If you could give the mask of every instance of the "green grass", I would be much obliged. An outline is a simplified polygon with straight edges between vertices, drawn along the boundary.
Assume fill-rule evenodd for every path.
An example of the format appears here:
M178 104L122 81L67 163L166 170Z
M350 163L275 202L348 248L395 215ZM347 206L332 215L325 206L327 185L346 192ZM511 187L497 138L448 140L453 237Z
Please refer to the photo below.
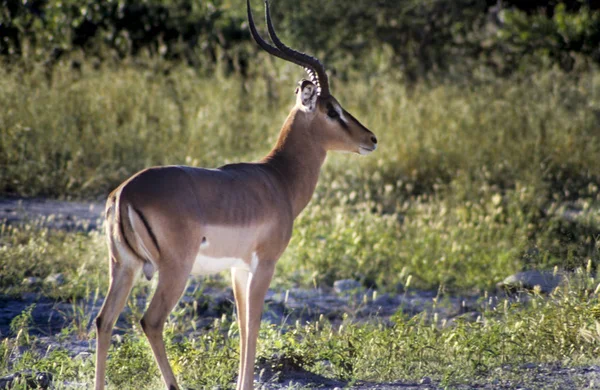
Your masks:
M411 318L400 312L394 317L391 327L376 322L355 324L348 320L340 326L332 326L325 318L313 323L284 327L262 324L258 356L260 369L269 368L276 372L284 367L299 367L329 378L347 381L417 381L426 375L444 385L453 386L463 383L491 383L495 380L517 379L517 383L527 383L526 373L519 374L523 363L577 365L596 363L600 347L600 304L597 293L584 288L597 285L597 279L582 270L573 280L572 286L555 291L550 299L533 294L516 301L504 300L483 312L477 321L457 320L452 324L429 319L426 312ZM181 384L197 388L232 387L235 378L238 356L238 330L233 318L227 316L215 321L211 328L195 336L182 336L181 324L185 321L175 313L165 331L170 360ZM141 382L149 389L161 387L158 370L153 360L151 351L139 327L135 326L111 346L108 370L109 385L117 388L138 389ZM17 352L18 338L7 338L0 345L0 372L30 369L54 373L62 381L93 382L93 356L71 359L63 349L48 351L35 347L38 342L33 336L29 341L30 348L9 364L8 360ZM93 332L86 337L93 338Z
M333 90L343 105L378 135L381 147L368 158L331 153L312 202L297 222L292 243L279 264L277 283L328 284L339 278L355 278L366 284L388 289L412 274L414 286L422 288L487 289L510 273L527 268L574 268L598 260L597 237L600 233L600 219L574 223L565 220L555 211L568 204L586 211L596 211L600 202L600 76L595 72L575 76L549 70L518 78L498 79L481 75L452 84L421 84L407 90L390 74L344 83L334 79ZM238 76L202 76L188 67L149 61L143 66L125 62L119 66L104 65L98 68L84 60L80 71L63 64L56 65L50 79L42 68L25 71L0 67L0 105L5 108L0 116L0 192L73 198L104 198L108 192L135 171L156 164L188 164L212 167L229 162L258 159L268 151L293 101L295 78L301 74L295 67L266 65L266 69L245 80ZM69 256L78 257L59 248L52 267L5 267L2 289L17 285L22 277L48 274L50 268L76 269L79 265L67 265ZM43 238L38 247L8 245L1 250L22 251L27 259L38 259L54 238ZM90 252L90 265L103 249L83 236L64 240L80 240L79 249Z
M38 292L51 298L62 299L80 298L86 296L90 290L101 289L105 292L108 286L107 273L107 251L105 241L100 232L95 232L87 234L79 233L68 233L40 227L38 222L18 226L0 225L0 291L2 295L17 296L24 292ZM64 284L45 283L44 278L57 273L62 273L65 279ZM24 284L24 278L38 278L38 283Z
M189 164L213 167L231 161L256 160L267 152L294 101L293 92L297 78L303 74L295 67L268 68L250 78L199 75L187 67L153 63L146 67L123 64L117 68L106 65L97 69L85 61L80 72L64 64L54 67L51 82L41 68L25 72L0 66L0 105L4 108L0 118L0 191L29 195L48 195L68 198L104 195L135 171L155 164ZM501 191L523 181L537 186L552 185L557 192L597 197L600 172L599 158L600 144L597 132L600 109L600 77L594 72L574 77L557 72L547 71L520 78L485 80L481 77L455 84L420 85L408 91L390 75L373 76L369 81L335 82L332 90L345 107L376 133L381 141L376 154L360 160L354 156L332 156L324 175L337 191L358 192L357 201L384 186L392 186L385 206L394 207L401 194L429 193L456 181L462 184L453 190L472 200L478 198L481 185L497 186Z
M327 199L317 198L299 218L295 226L291 243L278 264L274 284L282 287L324 285L332 285L335 280L347 278L357 279L367 286L374 286L381 290L393 290L410 276L413 288L436 289L440 287L448 291L488 290L510 274L529 268L551 269L555 267L567 270L585 266L589 261L595 270L600 258L600 246L598 242L600 224L597 218L579 222L566 222L559 211L541 217L542 206L531 188L518 188L501 194L494 192L483 194L478 202L459 202L453 197L411 200L410 207L387 213L373 212L379 206L373 201L331 206ZM37 223L20 226L0 225L0 271L0 292L11 296L32 290L57 298L84 297L88 290L107 290L107 251L102 232L68 233L40 227ZM65 278L65 283L58 286L51 284L22 284L25 278L36 277L42 280L59 271Z

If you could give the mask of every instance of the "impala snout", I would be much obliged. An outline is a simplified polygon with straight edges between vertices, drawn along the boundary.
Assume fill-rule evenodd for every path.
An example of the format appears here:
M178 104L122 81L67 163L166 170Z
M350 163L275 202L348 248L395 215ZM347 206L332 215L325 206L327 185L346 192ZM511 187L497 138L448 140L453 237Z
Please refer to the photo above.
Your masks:
M369 154L377 149L378 139L374 134L351 114L347 111L343 109L336 99L331 96L320 102L320 109L321 113L318 120L323 120L322 128L326 130L329 140L326 142L328 150L335 150L339 151L352 152L363 155Z
M346 114L351 120L352 135L356 146L355 152L361 155L366 155L376 150L378 142L377 137L368 129L364 126L357 120L349 114L347 112Z
M376 150L377 146L377 139L375 135L369 131L367 130L370 133L364 138L368 138L366 140L359 144L358 151L358 153L362 155L366 155Z

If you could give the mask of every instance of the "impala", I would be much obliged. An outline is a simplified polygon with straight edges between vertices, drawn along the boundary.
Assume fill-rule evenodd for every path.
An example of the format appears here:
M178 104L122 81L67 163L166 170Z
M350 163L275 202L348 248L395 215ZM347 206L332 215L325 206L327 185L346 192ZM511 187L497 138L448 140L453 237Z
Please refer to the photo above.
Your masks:
M265 11L268 31L274 45L266 42L256 31L249 0L247 0L248 21L251 34L260 47L272 55L304 67L311 80L301 80L296 90L296 102L281 129L277 143L268 155L258 162L225 165L217 169L176 166L155 167L139 172L123 183L109 195L106 206L106 229L109 252L110 288L96 321L97 343L95 389L104 389L106 361L113 326L127 299L136 276L141 270L149 281L158 271L158 283L152 300L141 321L142 328L149 341L167 389L179 389L167 357L162 334L165 321L183 293L189 275L209 274L231 269L240 335L240 361L237 390L253 388L255 354L263 304L277 261L289 243L294 220L310 200L315 189L321 167L329 150L348 151L366 155L376 149L377 139L371 132L346 111L330 93L327 75L323 66L316 58L289 48L278 39L271 21L268 2Z

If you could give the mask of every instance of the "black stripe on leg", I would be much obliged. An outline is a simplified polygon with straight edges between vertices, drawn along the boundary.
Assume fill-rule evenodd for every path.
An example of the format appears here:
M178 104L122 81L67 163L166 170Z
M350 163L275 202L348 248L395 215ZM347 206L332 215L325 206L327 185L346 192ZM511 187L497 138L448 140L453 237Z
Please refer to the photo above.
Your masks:
M158 244L157 239L147 220L143 214L137 209L134 208L134 211L138 214L149 234L153 243L160 253L160 249Z

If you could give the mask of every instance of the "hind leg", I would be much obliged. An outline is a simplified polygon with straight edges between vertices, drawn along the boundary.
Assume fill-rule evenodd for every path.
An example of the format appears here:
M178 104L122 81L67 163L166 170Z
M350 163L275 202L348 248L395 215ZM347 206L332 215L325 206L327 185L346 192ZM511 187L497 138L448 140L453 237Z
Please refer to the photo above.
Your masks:
M123 309L133 285L134 279L140 267L137 263L131 264L117 261L111 253L110 260L110 285L109 290L99 314L96 319L97 335L96 367L95 384L95 389L100 390L104 389L105 374L107 353L110 345L112 329L120 313Z
M156 361L159 367L167 389L172 390L178 389L176 380L167 358L163 337L163 331L165 322L169 314L180 298L184 290L189 272L178 268L172 268L166 267L159 270L159 276L157 288L150 304L141 321L141 325L149 341Z

